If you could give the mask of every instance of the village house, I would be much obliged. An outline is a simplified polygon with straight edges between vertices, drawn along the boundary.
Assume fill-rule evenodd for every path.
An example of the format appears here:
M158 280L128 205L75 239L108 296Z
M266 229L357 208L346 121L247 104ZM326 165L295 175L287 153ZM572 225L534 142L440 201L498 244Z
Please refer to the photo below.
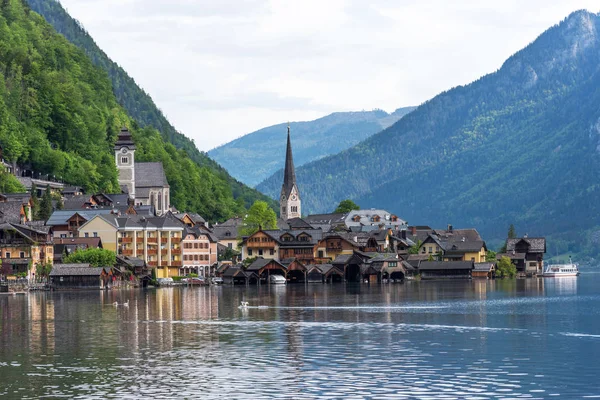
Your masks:
M2 265L0 275L7 277L16 276L19 274L25 274L27 278L35 278L35 266L42 263L47 264L53 264L53 247L50 235L47 231L18 224L8 223L2 223L0 226L0 257Z
M80 227L93 218L98 215L107 215L112 213L112 210L108 209L91 209L87 210L62 210L54 211L51 216L46 222L46 226L50 227L53 238L70 238L78 236L78 232ZM98 237L96 236L87 236L90 237Z
M215 224L212 228L213 233L218 239L218 243L222 246L235 251L241 251L239 244L240 240L237 238L241 237L239 230L243 223L242 218L236 217L228 220L221 224Z
M447 230L433 230L423 242L419 248L419 254L424 255L431 256L439 261L459 261L486 262L487 248L476 229L454 229L452 225L448 225Z
M433 279L471 279L472 275L472 271L474 268L474 261L421 261L418 265L417 270L422 280Z
M184 231L181 246L183 250L183 266L179 275L186 275L190 273L195 273L202 276L209 276L214 274L214 269L217 263L217 247L218 239L212 233L197 227L191 227L187 226Z
M91 237L85 238L74 237L70 238L53 238L53 250L54 256L52 261L56 264L60 264L63 262L63 258L79 250L85 250L91 248L103 248L101 238L97 237Z
M51 286L54 290L69 289L104 289L110 281L111 273L110 269L101 267L91 267L90 264L55 264L49 276Z
M499 260L503 255L509 257L516 267L518 273L527 275L540 274L543 272L543 259L546 252L546 240L542 237L528 237L527 236L520 238L509 238L506 242L506 253L497 255Z

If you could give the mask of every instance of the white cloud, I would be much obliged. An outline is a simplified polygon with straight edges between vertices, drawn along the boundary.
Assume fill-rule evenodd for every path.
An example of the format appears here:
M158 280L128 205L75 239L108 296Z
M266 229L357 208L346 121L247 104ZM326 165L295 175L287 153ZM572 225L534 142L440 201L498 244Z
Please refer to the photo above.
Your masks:
M266 126L290 120L312 119L336 111L382 108L391 111L401 106L416 105L453 86L465 84L499 68L505 59L532 41L547 28L563 19L572 11L583 8L596 12L600 10L596 0L564 0L498 1L460 0L452 2L441 0L414 1L400 0L271 0L61 0L71 15L81 21L102 49L117 62L147 91L176 127L194 140L203 151L241 135Z

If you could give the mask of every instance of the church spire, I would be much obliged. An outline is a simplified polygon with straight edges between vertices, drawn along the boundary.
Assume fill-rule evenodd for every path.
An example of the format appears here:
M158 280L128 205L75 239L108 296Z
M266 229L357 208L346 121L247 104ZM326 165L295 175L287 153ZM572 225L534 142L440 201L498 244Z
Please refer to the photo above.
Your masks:
M287 220L293 218L301 218L301 203L300 194L296 182L295 167L294 169L290 133L290 127L288 122L286 158L285 162L284 177L281 193L280 203L281 209L280 215L283 220Z
M286 195L289 196L292 189L296 184L296 178L292 152L290 133L290 126L288 122L287 133L287 144L285 165L283 189L284 189Z

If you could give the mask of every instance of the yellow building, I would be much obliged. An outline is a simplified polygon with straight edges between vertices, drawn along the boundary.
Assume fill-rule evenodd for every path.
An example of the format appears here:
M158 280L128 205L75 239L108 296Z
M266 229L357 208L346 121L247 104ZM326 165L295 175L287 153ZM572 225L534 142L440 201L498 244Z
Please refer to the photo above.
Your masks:
M432 256L432 257L441 261L472 261L476 263L486 262L487 248L485 242L481 238L476 229L454 229L450 224L446 230L433 230L423 242L419 248L419 254Z
M8 278L17 276L23 274L30 279L35 278L35 267L39 264L45 263L52 264L53 260L53 245L51 241L51 237L48 232L19 224L9 223L0 224L0 257L2 264L0 271L0 275Z
M105 249L113 250L119 255L141 258L150 268L154 269L157 278L179 276L183 258L181 242L185 225L169 212L167 214L157 217L152 216L134 215L119 216L114 214L108 215L98 215L79 228L79 237L100 237Z

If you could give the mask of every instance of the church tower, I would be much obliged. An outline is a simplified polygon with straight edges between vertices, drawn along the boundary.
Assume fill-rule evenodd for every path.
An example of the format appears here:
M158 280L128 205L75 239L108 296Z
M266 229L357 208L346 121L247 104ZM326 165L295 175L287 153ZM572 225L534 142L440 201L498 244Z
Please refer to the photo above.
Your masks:
M295 170L293 162L290 134L290 127L288 123L287 145L284 175L284 180L281 192L280 201L281 212L280 216L284 221L289 219L301 217L301 203L300 194L296 182Z
M132 138L131 134L126 127L123 127L118 135L118 138L114 146L115 156L115 160L118 172L118 182L122 190L126 191L131 199L135 199L135 161L134 156L136 148Z

